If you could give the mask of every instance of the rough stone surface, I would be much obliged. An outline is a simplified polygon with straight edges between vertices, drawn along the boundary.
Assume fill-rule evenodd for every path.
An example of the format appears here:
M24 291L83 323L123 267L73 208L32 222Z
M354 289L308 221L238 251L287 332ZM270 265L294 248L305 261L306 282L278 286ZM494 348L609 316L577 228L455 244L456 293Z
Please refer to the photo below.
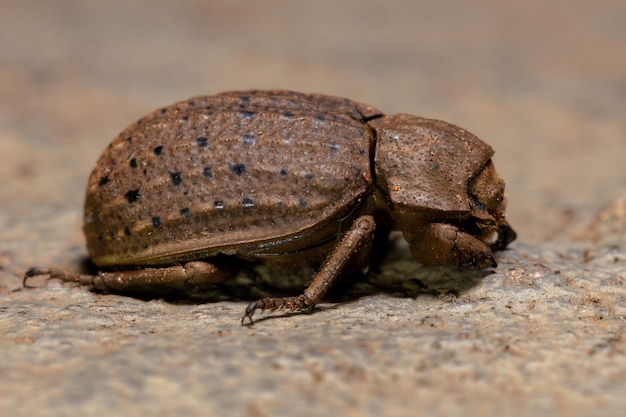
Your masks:
M623 113L626 106L626 3L617 0L496 3L489 1L306 2L270 1L252 7L250 2L146 1L2 1L0 18L0 282L0 416L185 415L299 416L311 415L622 416L626 407L626 120ZM447 268L425 269L416 264L401 241L379 268L363 279L343 279L314 314L262 319L252 329L238 324L246 302L266 293L297 293L307 281L307 272L280 272L257 267L244 271L234 281L180 298L144 299L98 293L60 283L37 281L38 289L22 290L21 278L27 267L52 265L78 271L86 254L80 227L86 178L101 151L120 130L150 110L193 95L248 88L281 88L346 96L392 113L405 112L444 119L469 129L494 147L496 168L507 182L510 220L520 236L493 271L463 271Z

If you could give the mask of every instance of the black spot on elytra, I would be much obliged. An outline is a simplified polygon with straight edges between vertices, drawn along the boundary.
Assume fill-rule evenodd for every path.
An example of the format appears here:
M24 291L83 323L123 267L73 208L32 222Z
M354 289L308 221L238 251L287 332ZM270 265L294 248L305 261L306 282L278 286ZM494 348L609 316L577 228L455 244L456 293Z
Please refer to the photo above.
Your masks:
M222 200L215 200L214 203L214 208L217 210L223 210L224 208L224 201Z
M256 135L254 134L244 134L242 138L244 144L250 145L254 145L256 141Z
M131 138L130 136L125 139L129 142L133 141L132 140L132 136Z
M184 122L188 122L189 118L188 116L183 116L181 120Z
M315 117L315 121L319 123L323 123L325 121L325 117L322 115L318 115Z
M169 172L170 178L173 184L176 186L180 185L182 181L181 175L181 172Z
M127 236L131 236L131 229L130 231L129 227L125 227L124 232L125 235Z
M359 152L360 156L361 155L365 154L365 150L364 149L360 149Z
M208 142L208 138L204 136L201 136L197 138L196 141L197 146L202 147L207 146Z
M190 213L190 209L187 207L180 209L180 213L181 217L185 218L189 218L191 216Z
M239 176L241 176L246 170L246 165L241 163L237 164L229 164L229 166L232 172Z
M286 112L282 114L282 117L287 120L291 120L294 116L294 114L290 112Z
M154 227L159 227L161 224L161 220L159 216L153 216L152 219L152 223Z
M158 146L154 148L154 151L153 149L155 155L157 155L157 156L162 154L163 146Z
M190 100L189 99L188 104L190 107L194 107L196 106L196 102L194 100Z
M283 167L280 171L280 175L284 177L285 176L287 176L287 170L284 168Z
M139 193L139 189L132 189L134 190L129 190L125 195L125 197L129 203L133 203L137 201L140 196Z
M165 114L167 112L167 108L162 108L160 112L162 113L160 114Z
M340 148L340 146L334 143L329 143L327 146L330 150L335 151L339 150Z
M107 184L110 180L108 176L109 175L107 175L100 178L98 184L99 186L103 186Z
M246 103L250 101L250 97L248 96L241 96L240 95L239 100L242 102Z
M244 110L239 113L241 118L245 119L249 119L254 117L255 116L255 112L253 111L246 111Z
M204 177L208 178L212 178L212 172L211 167L204 167L202 172Z
M300 199L299 200L299 206L303 208L305 208L306 207L308 203L306 202L308 201L302 198Z
M245 209L249 209L254 207L254 201L252 198L248 197L244 197L241 202L243 208Z
M305 173L304 178L309 181L312 180L313 176L311 173Z
M132 158L129 163L129 164L131 168L135 168L137 167L137 163L136 158Z

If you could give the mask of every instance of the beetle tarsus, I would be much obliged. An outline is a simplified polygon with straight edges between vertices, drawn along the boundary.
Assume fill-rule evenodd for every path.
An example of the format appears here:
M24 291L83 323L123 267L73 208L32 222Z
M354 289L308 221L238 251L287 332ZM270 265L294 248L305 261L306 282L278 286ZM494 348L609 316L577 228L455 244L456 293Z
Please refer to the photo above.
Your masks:
M48 279L61 278L59 279L65 280L63 276L61 276L63 272L55 268L47 268L43 269L38 267L30 267L25 273L23 277L22 284L23 288L37 288L36 286L28 284L28 280L36 276L44 275L48 275Z
M241 320L241 324L244 325L247 318L250 325L254 324L253 318L252 318L256 310L266 311L281 311L286 310L290 312L300 311L301 312L311 312L315 306L315 304L309 297L304 294L294 297L285 297L279 298L269 297L263 298L251 303L247 307Z
M24 273L22 284L24 288L37 288L37 286L28 284L28 280L36 276L47 275L49 276L45 280L58 279L64 282L72 282L84 285L92 285L96 284L92 281L93 276L72 273L54 267L48 268L31 267Z

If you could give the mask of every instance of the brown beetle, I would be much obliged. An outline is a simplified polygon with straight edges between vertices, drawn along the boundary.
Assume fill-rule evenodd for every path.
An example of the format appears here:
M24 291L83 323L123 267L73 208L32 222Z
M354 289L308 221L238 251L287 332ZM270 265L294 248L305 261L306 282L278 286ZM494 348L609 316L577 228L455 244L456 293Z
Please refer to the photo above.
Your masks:
M238 269L222 264L219 259L238 258L288 266L322 264L303 294L293 297L260 299L246 307L242 322L257 310L311 310L341 272L348 267L367 269L374 239L383 243L391 230L401 230L415 258L425 265L457 265L483 268L496 266L492 251L503 249L517 236L505 219L504 183L498 176L491 161L492 148L470 133L452 124L405 114L387 115L372 107L342 98L282 91L248 91L196 97L153 112L124 130L104 151L90 177L86 195L84 227L90 258L101 271L98 275L78 275L55 269L30 269L24 278L42 274L99 288L121 291L155 285L216 283L232 277Z

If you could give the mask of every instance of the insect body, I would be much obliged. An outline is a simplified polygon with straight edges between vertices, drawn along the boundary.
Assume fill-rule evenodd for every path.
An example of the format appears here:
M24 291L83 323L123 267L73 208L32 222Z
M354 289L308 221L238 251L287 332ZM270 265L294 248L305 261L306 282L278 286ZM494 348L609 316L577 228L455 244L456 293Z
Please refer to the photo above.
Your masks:
M89 179L84 212L84 230L91 259L102 272L95 276L70 274L54 269L31 269L26 276L44 274L105 289L123 291L153 285L214 283L225 280L237 273L232 263L222 264L221 259L239 258L281 265L322 264L308 288L299 297L263 298L249 305L243 316L251 321L255 310L311 310L344 268L367 267L373 240L383 241L391 230L402 230L415 258L426 265L452 264L483 268L496 266L492 251L505 248L516 236L505 219L504 184L491 164L492 148L468 132L448 123L405 114L387 115L372 107L342 98L282 91L246 91L196 97L153 112L127 128L105 149Z

